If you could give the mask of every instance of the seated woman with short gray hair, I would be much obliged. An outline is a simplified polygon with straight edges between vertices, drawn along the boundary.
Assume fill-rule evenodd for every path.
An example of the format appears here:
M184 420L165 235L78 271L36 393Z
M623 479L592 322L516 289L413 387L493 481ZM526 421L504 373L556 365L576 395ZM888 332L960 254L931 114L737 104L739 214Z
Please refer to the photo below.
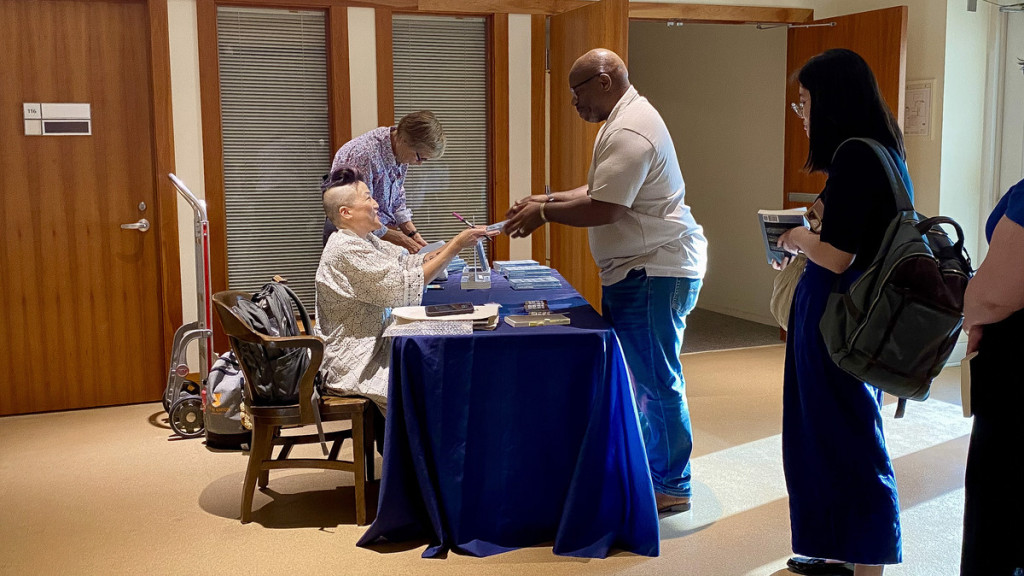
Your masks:
M322 254L316 276L316 335L325 340L325 354L323 363L325 392L341 395L357 395L369 398L385 413L391 348L382 336L390 318L390 308L420 304L425 286L439 274L461 250L473 245L482 238L499 234L480 227L465 229L441 248L426 255L411 255L403 248L381 240L372 234L381 224L377 212L378 205L371 195L359 172L345 165L331 172L322 185L324 209L328 219L340 230L330 236Z

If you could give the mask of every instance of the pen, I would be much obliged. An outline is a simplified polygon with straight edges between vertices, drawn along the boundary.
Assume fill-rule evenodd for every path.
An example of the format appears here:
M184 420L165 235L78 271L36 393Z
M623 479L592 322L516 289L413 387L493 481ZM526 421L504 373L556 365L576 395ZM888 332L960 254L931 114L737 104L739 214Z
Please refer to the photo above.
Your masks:
M458 213L453 211L452 214L453 216L465 224L470 228L476 228L473 224L464 218ZM489 241L492 239L489 237L484 237Z

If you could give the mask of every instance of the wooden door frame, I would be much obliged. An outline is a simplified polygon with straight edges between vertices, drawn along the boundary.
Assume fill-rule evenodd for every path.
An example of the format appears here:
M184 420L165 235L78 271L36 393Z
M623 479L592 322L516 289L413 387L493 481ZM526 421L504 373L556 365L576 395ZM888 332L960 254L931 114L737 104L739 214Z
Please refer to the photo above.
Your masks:
M166 361L163 372L168 370L175 331L182 322L182 296L177 209L177 192L166 176L175 170L174 153L172 97L167 0L142 0L146 5L148 16L150 89L152 112L152 130L154 180L153 184L156 202L158 246L161 317L164 354Z

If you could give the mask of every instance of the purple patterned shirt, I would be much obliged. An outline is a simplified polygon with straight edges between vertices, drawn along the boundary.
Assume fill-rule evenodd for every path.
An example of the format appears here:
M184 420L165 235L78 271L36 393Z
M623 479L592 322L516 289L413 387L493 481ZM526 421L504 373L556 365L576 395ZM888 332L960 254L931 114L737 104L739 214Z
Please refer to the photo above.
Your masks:
M392 127L379 127L351 140L342 146L335 155L331 169L332 173L342 165L347 165L358 169L363 175L372 196L380 206L378 211L383 227L373 233L379 237L384 234L388 226L396 226L411 220L412 212L407 208L404 181L408 168L408 164L398 164L391 146L390 135Z

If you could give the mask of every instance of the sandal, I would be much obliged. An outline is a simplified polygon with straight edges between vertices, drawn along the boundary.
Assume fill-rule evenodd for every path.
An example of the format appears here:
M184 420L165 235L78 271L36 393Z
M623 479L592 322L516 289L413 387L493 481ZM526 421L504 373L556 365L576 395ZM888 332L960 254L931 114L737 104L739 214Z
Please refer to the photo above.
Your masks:
M810 576L854 576L853 563L831 562L821 558L813 558L800 556L796 556L788 560L787 565L789 571L799 574Z

